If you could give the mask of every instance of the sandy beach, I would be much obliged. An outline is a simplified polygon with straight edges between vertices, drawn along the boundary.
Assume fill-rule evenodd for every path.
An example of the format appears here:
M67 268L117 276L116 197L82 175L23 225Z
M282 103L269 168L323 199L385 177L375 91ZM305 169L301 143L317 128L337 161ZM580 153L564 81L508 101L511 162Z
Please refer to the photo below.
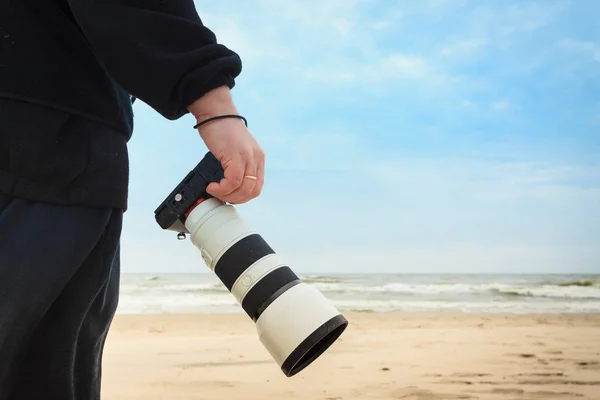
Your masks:
M104 363L103 398L108 400L151 399L318 399L328 400L381 399L430 400L439 399L565 399L600 399L600 314L536 314L532 315L437 313L345 313L351 324L340 341L312 365L295 377L286 378L259 342L252 323L244 314L177 314L117 315L106 345Z

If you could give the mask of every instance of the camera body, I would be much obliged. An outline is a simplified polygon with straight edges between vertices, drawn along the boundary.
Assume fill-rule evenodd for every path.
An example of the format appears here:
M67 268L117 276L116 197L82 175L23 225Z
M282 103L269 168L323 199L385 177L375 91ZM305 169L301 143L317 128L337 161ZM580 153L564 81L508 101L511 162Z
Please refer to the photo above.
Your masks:
M162 229L167 230L174 231L182 234L189 233L184 222L186 215L195 204L201 199L207 199L211 197L206 191L207 186L213 182L219 182L224 176L224 171L220 163L210 151L205 156L191 172L183 179L160 205L155 211L155 217L156 221Z

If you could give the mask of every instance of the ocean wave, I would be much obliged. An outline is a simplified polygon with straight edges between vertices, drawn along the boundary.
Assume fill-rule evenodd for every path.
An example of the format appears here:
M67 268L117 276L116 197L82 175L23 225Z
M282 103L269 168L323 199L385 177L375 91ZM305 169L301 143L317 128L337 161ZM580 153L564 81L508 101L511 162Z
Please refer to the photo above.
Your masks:
M560 298L585 299L600 299L600 285L581 285L547 284L536 286L522 286L511 284L492 283L488 284L463 284L459 283L449 284L415 284L391 283L380 285L357 285L338 283L314 283L313 285L323 292L334 293L366 293L427 295L446 294L493 294L507 296Z
M569 281L557 284L560 286L563 287L575 286L580 287L600 287L600 281L588 280L576 280L574 281Z
M301 278L302 282L311 284L314 283L335 284L341 283L344 282L340 279L331 277L332 276L314 275L308 275L306 276L302 276Z
M359 300L337 300L333 304L341 311L385 313L386 312L457 312L474 313L478 312L487 313L581 313L592 312L596 313L600 311L600 301L589 302L585 303L573 302L563 302L559 301L543 303L530 303L518 301L497 302L491 301L472 302L468 301L381 301L375 300L371 301Z
M127 314L136 313L181 313L212 312L239 312L243 311L235 299L231 296L218 294L198 296L183 293L179 294L160 295L156 294L138 295L131 293L122 294L119 304L118 312Z
M386 313L391 312L443 312L484 313L577 313L600 312L600 301L582 302L568 302L554 301L538 303L533 303L518 301L499 302L495 301L437 301L415 300L379 300L357 299L332 299L332 303L342 312ZM164 297L160 296L141 297L128 295L123 297L120 303L118 313L219 313L223 312L232 313L244 313L243 309L232 297L223 295L213 295L199 296L181 295Z
M392 299L404 296L414 295L427 296L446 296L446 297L471 295L476 298L483 296L494 296L509 299L513 297L559 299L571 300L600 299L600 280L577 280L552 282L544 281L524 283L510 282L501 283L490 281L484 283L470 282L432 282L428 283L420 282L377 282L370 281L362 282L358 280L320 275L309 275L302 277L302 281L315 287L327 295L364 295L369 296L378 295L388 297ZM156 290L174 294L181 293L199 295L215 293L224 294L228 293L227 288L218 280L200 282L188 281L173 282L161 277L151 277L142 281L125 282L122 287L125 292L140 293Z
M199 294L208 293L228 293L227 288L222 283L218 282L216 283L187 283L165 284L156 284L150 285L144 284L126 285L122 285L123 291L128 292L141 292L154 291L171 293L175 294L180 293L195 293Z

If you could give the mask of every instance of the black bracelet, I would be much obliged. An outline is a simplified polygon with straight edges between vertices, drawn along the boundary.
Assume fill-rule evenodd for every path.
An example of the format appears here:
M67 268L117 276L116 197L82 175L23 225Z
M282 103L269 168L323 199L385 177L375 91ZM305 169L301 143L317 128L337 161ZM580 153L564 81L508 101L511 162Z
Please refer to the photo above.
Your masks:
M243 116L231 114L232 115L224 115L212 117L205 120L199 123L194 126L194 130L205 124L212 121L220 119L229 118L235 118L242 119L247 127L248 126L247 121Z

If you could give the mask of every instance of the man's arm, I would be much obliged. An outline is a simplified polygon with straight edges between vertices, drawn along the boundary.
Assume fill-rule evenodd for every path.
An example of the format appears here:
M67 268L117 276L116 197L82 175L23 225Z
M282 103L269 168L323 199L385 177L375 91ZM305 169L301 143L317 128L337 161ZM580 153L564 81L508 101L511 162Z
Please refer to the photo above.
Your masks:
M166 118L177 119L186 113L190 105L209 91L221 86L233 87L235 79L241 72L241 60L237 54L217 42L214 33L204 26L195 8L193 0L67 0L76 20L92 49L114 79L129 93L147 103Z
M67 0L76 20L97 56L117 82L131 94L145 102L168 119L177 119L190 111L199 122L212 116L237 113L230 92L235 79L241 72L241 60L237 54L217 42L214 34L203 24L196 11L193 0ZM201 127L200 135L209 149L220 161L224 169L224 179L208 186L207 191L219 199L234 204L247 202L261 193L264 181L265 157L264 152L247 128L238 119L223 119L210 122Z

